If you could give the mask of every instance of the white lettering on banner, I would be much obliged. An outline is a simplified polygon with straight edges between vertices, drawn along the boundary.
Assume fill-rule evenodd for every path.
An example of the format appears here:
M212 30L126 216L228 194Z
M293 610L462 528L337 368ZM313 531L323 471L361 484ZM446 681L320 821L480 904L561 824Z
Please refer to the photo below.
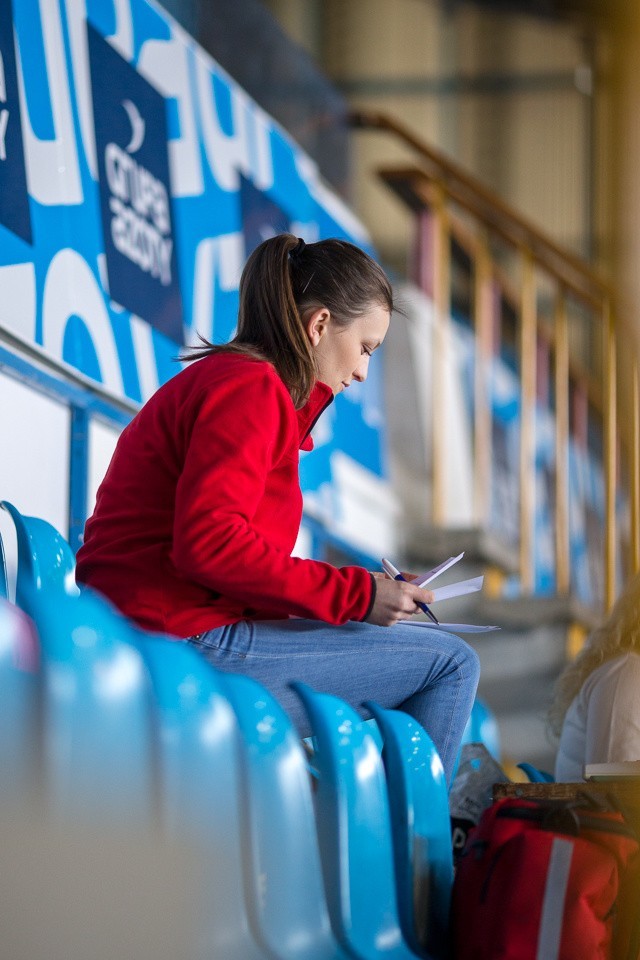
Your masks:
M141 217L132 209L123 204L115 196L110 201L110 209L114 215L111 222L111 234L114 245L118 251L140 267L143 271L160 280L161 284L165 286L171 284L171 259L173 243L171 239L163 237L154 226Z
M9 111L6 109L0 111L0 161L4 161L6 158L6 135L9 117Z
M149 40L142 45L137 68L165 97L175 98L178 106L180 136L169 140L169 149L172 196L200 196L204 191L204 184L200 148L195 113L195 104L190 82L190 61L194 55L192 42L188 34L176 25L172 23L172 35L169 41Z
M54 358L62 361L66 327L70 317L77 316L85 323L98 358L103 385L114 394L120 397L124 395L121 369L110 318L101 291L94 274L86 260L76 251L69 247L56 252L49 266L44 287L42 308L43 346Z
M93 180L98 180L93 116L87 34L87 17L85 0L66 0L66 18L68 27L71 61L81 137L85 159Z
M82 143L87 164L94 180L98 179L94 134L87 32L87 16L85 0L66 0L66 16L68 28L75 96L77 104ZM115 34L107 38L110 44L125 60L130 61L133 55L133 27L130 0L111 0L116 26Z
M251 173L251 162L249 128L249 105L247 95L226 76L219 77L229 89L234 132L229 136L224 133L219 122L215 101L212 72L218 72L213 61L209 61L198 51L196 55L196 81L205 150L210 169L216 181L221 188L228 191L236 191L239 186L239 171L249 177Z
M170 221L168 197L164 184L115 143L108 143L105 149L105 166L110 189L123 203L132 205L139 216L151 218L159 232L165 234L170 231Z
M171 283L171 261L173 242L170 236L170 222L168 197L164 184L115 143L108 143L105 149L105 166L108 184L111 191L110 206L113 216L111 223L111 236L116 249L146 272L158 279L165 286Z
M41 140L35 134L31 125L24 81L21 46L29 47L29 39L19 38L20 44L17 49L18 84L23 125L23 132L28 188L33 199L44 205L77 204L82 203L84 199L77 152L59 5L48 0L39 1L47 80L46 86L49 97L55 138L51 140Z
M7 101L6 85L3 54L0 49L0 101L5 102Z
M198 244L195 257L193 295L193 311L191 321L191 329L193 333L200 333L208 339L213 339L215 319L215 291L217 283L221 290L229 291L238 289L244 258L244 239L242 233L234 233L204 239Z
M134 53L134 38L133 17L131 9L132 4L130 0L112 0L112 5L115 16L116 29L114 33L106 38L117 52L128 62L132 60Z

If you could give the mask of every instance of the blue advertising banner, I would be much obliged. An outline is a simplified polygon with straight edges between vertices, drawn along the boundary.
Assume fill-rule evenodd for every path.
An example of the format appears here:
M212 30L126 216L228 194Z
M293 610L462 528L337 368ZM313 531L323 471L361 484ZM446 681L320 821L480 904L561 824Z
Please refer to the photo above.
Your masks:
M14 41L11 0L0 0L0 223L27 242L31 243L31 225L24 159Z
M172 225L165 99L125 61L94 29L88 26L93 110L99 175L100 200L109 292L112 300L145 320L177 343L183 344L182 309L176 262L176 247Z

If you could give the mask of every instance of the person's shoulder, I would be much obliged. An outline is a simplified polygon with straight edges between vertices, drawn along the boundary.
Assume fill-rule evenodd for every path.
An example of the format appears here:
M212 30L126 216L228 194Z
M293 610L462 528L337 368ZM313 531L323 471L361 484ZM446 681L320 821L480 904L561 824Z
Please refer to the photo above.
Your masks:
M207 355L203 358L192 362L182 373L192 371L192 375L195 379L204 380L214 380L228 377L272 381L279 383L284 387L272 363L264 359L239 352L232 351L226 352L225 350Z
M630 650L622 650L617 655L606 660L596 669L608 674L623 672L627 670L640 671L640 651Z
M640 678L640 651L630 650L616 658L616 665L618 670L627 678L632 678L637 682Z
M591 672L585 681L583 688L585 694L590 695L596 688L625 683L640 683L640 651L621 651L619 654L606 660Z
M223 351L208 356L193 363L193 375L185 382L183 394L186 401L199 407L205 407L222 402L232 404L237 408L247 405L266 416L267 410L278 411L278 418L295 419L295 410L290 393L273 365L266 360L240 353Z
M210 384L215 387L225 386L229 391L249 390L267 394L275 394L290 400L289 392L277 372L273 364L266 360L246 354L231 352L220 352L196 362L195 366L200 367L197 377L198 381L204 385Z

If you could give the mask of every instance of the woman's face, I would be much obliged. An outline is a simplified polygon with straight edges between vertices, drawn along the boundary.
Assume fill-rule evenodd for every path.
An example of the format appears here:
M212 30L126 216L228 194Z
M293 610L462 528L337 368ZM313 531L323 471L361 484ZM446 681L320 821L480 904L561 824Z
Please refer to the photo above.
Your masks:
M341 326L336 323L327 309L323 308L317 310L308 318L306 326L315 356L319 380L327 384L333 391L334 395L348 388L353 380L364 381L367 376L369 360L372 354L382 343L388 330L390 315L386 307L379 304L372 304L364 313L346 326Z

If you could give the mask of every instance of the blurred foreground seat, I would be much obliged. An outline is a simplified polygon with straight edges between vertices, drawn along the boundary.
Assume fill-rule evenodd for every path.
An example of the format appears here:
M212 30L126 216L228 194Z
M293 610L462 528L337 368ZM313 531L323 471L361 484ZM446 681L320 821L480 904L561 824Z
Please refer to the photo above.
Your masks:
M55 824L24 802L19 808L3 806L0 821L0 846L3 866L0 875L0 954L3 960L115 960L193 960L201 933L203 885L203 861L198 850L185 842L171 841L150 833L142 835L123 826Z
M410 717L380 710L377 724L364 722L347 703L301 686L297 688L312 721L319 777L314 796L303 749L286 713L261 685L243 677L219 673L186 643L143 633L96 593L71 587L72 553L54 528L12 510L19 537L18 601L22 610L0 599L0 800L0 843L5 834L1 895L2 960L111 957L205 960L411 960L413 956L443 958L451 871L445 780L432 742ZM384 737L387 772L380 753Z

